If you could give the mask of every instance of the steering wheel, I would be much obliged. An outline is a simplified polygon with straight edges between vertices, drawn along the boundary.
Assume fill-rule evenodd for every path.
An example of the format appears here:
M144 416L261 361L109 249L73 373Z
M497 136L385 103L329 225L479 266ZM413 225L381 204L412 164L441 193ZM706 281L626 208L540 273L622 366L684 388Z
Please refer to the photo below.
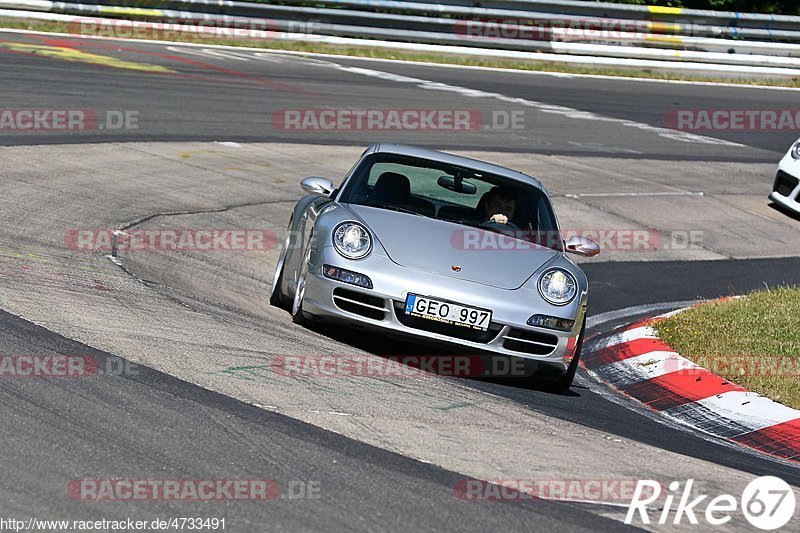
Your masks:
M480 223L480 227L485 227L488 229L502 232L503 229L508 229L519 230L520 228L509 220L506 224L502 224L490 220Z

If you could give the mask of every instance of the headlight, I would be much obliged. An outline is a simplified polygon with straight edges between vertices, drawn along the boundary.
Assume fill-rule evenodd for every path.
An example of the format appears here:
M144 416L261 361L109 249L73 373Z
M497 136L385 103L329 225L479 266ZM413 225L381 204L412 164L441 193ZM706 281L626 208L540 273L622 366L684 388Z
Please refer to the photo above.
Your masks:
M794 144L792 147L790 152L793 159L798 160L800 160L800 139L798 139Z
M565 270L561 269L552 269L545 272L541 277L538 284L539 291L543 298L552 304L557 305L564 305L570 302L574 298L577 293L577 282L574 276Z
M349 259L359 259L368 255L371 250L371 237L365 227L358 223L354 222L344 222L337 225L334 229L332 238L335 249L343 256Z

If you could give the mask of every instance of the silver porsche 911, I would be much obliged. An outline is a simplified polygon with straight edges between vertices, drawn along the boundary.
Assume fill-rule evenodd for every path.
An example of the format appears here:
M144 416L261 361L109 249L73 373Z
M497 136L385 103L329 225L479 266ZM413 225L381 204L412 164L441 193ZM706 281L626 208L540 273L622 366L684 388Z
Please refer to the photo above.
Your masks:
M476 353L523 359L546 371L551 386L564 391L570 387L579 361L587 302L587 276L564 253L592 256L600 251L596 243L578 236L564 242L547 192L536 178L495 165L436 151L395 144L378 144L367 149L337 189L329 179L314 177L304 179L300 185L308 194L296 204L288 226L288 234L275 269L269 302L291 309L294 321L332 320L389 334L409 336L423 343L443 343Z

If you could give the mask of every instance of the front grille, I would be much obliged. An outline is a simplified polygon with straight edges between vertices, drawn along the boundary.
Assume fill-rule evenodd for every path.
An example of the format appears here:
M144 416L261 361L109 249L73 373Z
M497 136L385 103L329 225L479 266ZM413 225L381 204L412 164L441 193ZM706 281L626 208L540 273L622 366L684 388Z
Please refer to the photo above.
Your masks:
M396 315L400 323L408 327L455 338L480 343L488 343L494 339L502 328L501 324L491 323L486 331L482 331L460 326L452 325L408 315L404 313L405 305L403 301L395 301L394 304Z
M385 307L384 299L357 291L347 289L340 287L336 287L333 292L333 301L336 306L344 311L352 313L368 318L379 320L384 320L388 311Z
M773 188L774 191L783 196L788 197L798 184L798 178L792 176L782 171L779 171L776 176Z
M534 331L512 328L503 338L503 347L508 350L536 355L548 355L554 351L559 340L555 335Z

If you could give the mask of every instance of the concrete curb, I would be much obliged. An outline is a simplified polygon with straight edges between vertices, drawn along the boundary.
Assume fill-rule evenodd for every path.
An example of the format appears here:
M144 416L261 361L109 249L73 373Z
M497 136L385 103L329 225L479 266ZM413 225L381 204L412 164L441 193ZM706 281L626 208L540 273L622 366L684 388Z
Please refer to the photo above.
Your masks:
M585 345L581 363L592 376L652 409L678 422L708 434L728 440L776 457L794 462L800 462L800 411L783 405L744 388L721 377L683 357L658 338L652 326L657 322L684 310L680 310L650 318L591 338Z

